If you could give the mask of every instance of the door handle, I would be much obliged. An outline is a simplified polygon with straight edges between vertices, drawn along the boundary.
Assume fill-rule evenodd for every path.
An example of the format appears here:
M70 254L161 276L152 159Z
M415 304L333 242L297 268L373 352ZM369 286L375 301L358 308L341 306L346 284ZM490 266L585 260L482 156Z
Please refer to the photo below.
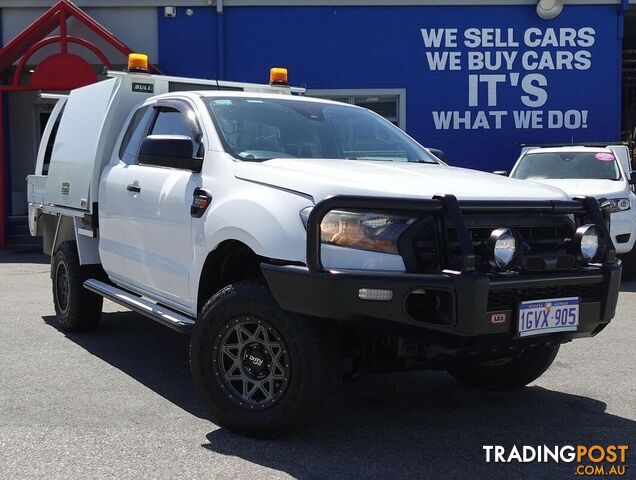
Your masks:
M131 184L127 185L127 190L130 192L136 193L140 193L141 189L142 188L138 185L134 184Z

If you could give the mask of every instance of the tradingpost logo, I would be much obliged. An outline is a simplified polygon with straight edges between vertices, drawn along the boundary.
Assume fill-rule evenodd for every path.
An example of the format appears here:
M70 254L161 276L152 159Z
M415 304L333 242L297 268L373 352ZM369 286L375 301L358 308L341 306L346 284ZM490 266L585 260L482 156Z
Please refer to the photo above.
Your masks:
M623 477L628 472L627 453L629 449L629 445L567 445L561 446L533 445L513 446L509 448L499 445L483 445L486 463L573 463L573 474L581 476Z

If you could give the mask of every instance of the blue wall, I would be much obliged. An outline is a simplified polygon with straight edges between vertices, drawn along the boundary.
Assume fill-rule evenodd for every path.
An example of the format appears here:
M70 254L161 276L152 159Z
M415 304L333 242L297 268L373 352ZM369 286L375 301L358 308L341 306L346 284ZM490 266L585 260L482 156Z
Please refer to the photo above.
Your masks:
M545 22L537 17L534 6L450 7L228 7L224 13L225 35L225 79L266 83L269 68L275 65L289 67L291 84L317 88L405 88L407 93L407 131L422 143L445 150L452 164L487 170L511 167L519 152L518 143L536 143L617 140L620 132L620 49L618 8L612 5L567 6L557 19ZM176 19L164 18L160 11L160 67L167 73L191 76L215 77L217 73L216 37L217 19L213 8L198 8L190 18L180 8ZM529 50L548 54L553 60L557 56L580 55L583 70L522 68L521 58ZM513 41L520 45L470 47L463 44L468 28L498 28L504 40L512 28ZM524 44L525 30L536 27L543 36L548 29L568 28L577 33L575 40L562 39L558 46L530 47ZM486 53L505 52L516 57L510 67L493 70L468 70L468 56ZM457 44L426 47L421 29L457 29ZM432 112L471 112L471 128L436 125ZM431 70L426 53L459 52L458 69ZM483 75L500 75L503 80L497 84L496 105L488 105L487 78ZM482 75L476 105L469 105L470 75ZM515 112L521 116L534 115L534 128L515 123ZM569 120L569 129L559 125L564 116ZM524 76L531 74L542 77L529 77L523 91ZM577 30L588 27L594 30L579 34Z
M216 78L218 69L216 48L217 42L216 13L213 7L192 7L193 15L187 16L184 8L178 8L176 17L167 19L164 15L164 7L159 9L159 36L158 40L159 54L159 67L166 75L173 75L188 76L198 78Z

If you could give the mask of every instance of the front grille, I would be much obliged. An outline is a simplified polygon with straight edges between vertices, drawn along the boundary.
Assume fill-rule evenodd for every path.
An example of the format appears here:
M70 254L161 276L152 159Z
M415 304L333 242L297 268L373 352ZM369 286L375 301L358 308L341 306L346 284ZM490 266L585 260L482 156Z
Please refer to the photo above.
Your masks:
M523 301L550 299L551 298L579 297L582 303L589 302L597 302L602 300L603 292L602 284L592 284L590 285L554 286L544 287L497 289L490 290L488 298L488 305L487 310L492 311L509 310L517 308L518 304Z
M475 265L477 269L486 272L491 270L486 254L485 245L493 230L500 228L513 228L523 240L523 254L530 256L541 256L541 254L563 256L555 260L557 270L568 270L575 266L574 259L566 253L566 246L573 238L575 231L574 223L569 215L517 214L464 214L463 218L475 251ZM424 222L419 222L419 232L414 241L414 247L419 264L419 271L430 271L436 269L461 270L462 256L455 229L442 219L428 219ZM536 271L541 269L529 267L533 265L541 265L541 261L528 262L528 270ZM440 242L446 248L440 248Z
M442 255L442 251L439 246L441 239L438 234L441 222L431 217L417 223L413 228L419 229L415 238L413 246L418 266L417 270L422 272L437 271L441 270Z

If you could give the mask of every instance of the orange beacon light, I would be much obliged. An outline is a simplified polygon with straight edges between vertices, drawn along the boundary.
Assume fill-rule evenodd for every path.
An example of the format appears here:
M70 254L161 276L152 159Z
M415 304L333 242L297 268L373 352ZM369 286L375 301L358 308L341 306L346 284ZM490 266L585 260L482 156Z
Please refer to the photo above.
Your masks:
M270 69L270 85L274 85L287 86L288 84L288 73L287 68L275 67Z
M144 54L136 53L130 53L128 57L128 66L127 70L130 72L139 72L148 73L148 56Z

